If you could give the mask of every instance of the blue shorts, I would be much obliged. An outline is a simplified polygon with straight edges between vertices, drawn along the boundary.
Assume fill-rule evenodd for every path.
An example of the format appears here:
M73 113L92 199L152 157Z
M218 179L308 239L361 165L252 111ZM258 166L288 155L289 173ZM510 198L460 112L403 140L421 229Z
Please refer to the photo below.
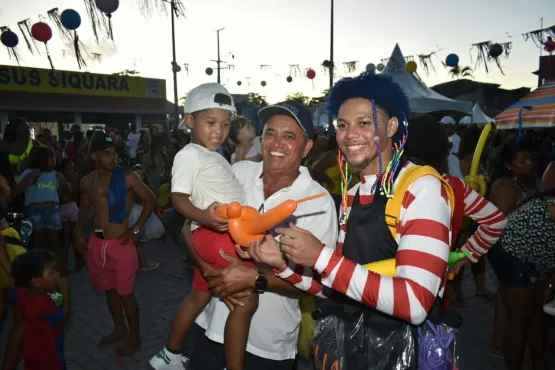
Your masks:
M31 222L34 230L44 228L54 230L62 230L62 221L60 209L60 205L56 204L42 205L30 204L28 207L28 218Z

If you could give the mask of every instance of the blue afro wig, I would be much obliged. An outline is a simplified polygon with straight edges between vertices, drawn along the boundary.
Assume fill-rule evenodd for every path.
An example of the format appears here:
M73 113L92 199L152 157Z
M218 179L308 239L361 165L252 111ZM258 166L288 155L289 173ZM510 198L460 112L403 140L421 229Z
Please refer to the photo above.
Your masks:
M396 141L402 133L403 122L409 119L411 113L410 110L408 98L399 85L390 78L386 76L366 72L354 78L345 78L336 83L331 89L329 93L327 109L330 115L337 117L341 105L346 101L353 98L362 98L370 101L374 100L375 104L386 111L390 117L396 117L399 122L399 129L393 140Z

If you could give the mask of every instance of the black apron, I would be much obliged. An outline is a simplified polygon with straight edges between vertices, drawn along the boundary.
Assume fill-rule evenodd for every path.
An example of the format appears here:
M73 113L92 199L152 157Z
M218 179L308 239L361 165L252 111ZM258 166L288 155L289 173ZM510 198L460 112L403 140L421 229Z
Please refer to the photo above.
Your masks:
M385 210L387 198L377 191L371 204L361 206L359 192L355 195L348 218L346 234L342 251L343 256L361 265L388 259L396 258L398 246L389 229L387 222L396 222L390 218L386 221ZM344 306L344 311L356 315L365 313L365 322L371 327L380 330L391 330L396 329L407 322L399 320L368 307L351 299Z

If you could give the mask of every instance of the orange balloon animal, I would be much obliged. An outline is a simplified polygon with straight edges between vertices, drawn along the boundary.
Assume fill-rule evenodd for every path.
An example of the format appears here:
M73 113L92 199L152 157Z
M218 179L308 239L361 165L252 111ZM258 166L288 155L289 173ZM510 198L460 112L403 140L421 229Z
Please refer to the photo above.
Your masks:
M324 196L325 192L317 195L311 196L297 201L291 200L284 201L264 214L260 214L257 210L249 206L242 206L237 202L221 205L216 210L216 215L221 218L228 220L228 231L234 241L244 248L248 248L251 241L258 241L262 240L266 231L267 230L283 221L292 215L295 211L299 203L315 199Z

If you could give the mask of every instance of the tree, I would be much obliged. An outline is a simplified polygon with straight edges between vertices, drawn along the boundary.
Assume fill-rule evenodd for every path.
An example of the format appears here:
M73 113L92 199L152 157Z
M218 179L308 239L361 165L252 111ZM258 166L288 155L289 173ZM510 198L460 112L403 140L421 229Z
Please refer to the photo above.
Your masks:
M469 78L474 79L472 67L466 66L462 68L458 66L454 66L456 67L452 67L449 71L450 76L454 79Z
M298 92L291 94L286 97L286 100L291 101L295 101L303 105L308 105L310 98L306 96L302 93L301 92Z
M268 105L265 96L262 96L257 93L248 93L249 103L255 105L262 107Z

